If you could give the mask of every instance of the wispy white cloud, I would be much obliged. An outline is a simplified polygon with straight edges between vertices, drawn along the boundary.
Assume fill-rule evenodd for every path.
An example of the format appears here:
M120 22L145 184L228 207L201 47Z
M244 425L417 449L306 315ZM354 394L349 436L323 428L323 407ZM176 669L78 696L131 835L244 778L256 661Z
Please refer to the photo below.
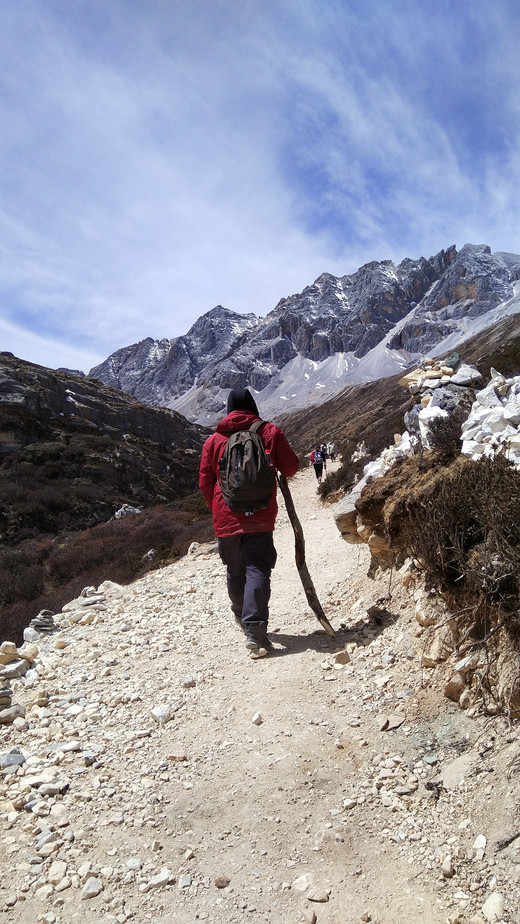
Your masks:
M5 0L0 9L1 118L0 305L2 346L43 364L89 367L117 348L148 336L169 337L184 333L200 315L219 303L238 311L268 312L282 296L300 290L323 271L345 274L367 260L427 256L453 243L487 242L496 250L517 250L520 183L519 96L516 60L520 15L510 0L443 1L429 7L405 0L382 5L378 0L241 0L149 0L72 2L25 0L23 17L17 0Z

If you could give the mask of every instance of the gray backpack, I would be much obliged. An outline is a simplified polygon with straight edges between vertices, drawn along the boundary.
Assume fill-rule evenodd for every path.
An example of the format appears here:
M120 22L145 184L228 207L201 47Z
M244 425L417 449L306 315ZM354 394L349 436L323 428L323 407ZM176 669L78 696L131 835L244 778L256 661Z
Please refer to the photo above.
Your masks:
M263 441L257 431L263 424L264 420L256 420L248 430L241 430L234 433L229 437L223 454L219 461L220 487L224 500L233 512L251 516L256 512L267 507L271 498L275 483L275 471L269 454L265 449Z

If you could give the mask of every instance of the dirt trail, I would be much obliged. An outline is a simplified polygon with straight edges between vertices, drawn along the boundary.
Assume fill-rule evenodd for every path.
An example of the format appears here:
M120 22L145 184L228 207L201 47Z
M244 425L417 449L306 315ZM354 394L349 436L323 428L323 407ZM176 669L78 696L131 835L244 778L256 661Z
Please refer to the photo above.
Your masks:
M1 754L14 746L33 758L33 767L20 770L0 783L0 810L7 826L0 857L14 872L0 887L0 921L62 924L129 921L156 924L264 922L335 924L370 921L374 924L436 924L518 920L519 842L499 852L491 846L518 825L518 775L506 776L519 754L518 736L501 722L468 715L443 697L441 686L421 669L412 598L397 578L369 581L366 547L347 545L339 536L330 508L318 500L314 471L306 470L291 481L291 491L305 532L308 564L320 600L337 633L336 642L325 635L309 608L295 568L293 534L285 511L281 508L274 537L279 559L273 575L270 630L276 651L266 659L251 661L229 610L223 567L213 547L197 547L181 561L126 588L104 587L105 601L91 621L69 623L74 607L60 618L61 632L42 642L40 675L33 687L15 683L16 700L27 705L26 726L2 730ZM39 816L16 795L29 787L32 772L63 776L70 783L64 793L40 799ZM56 849L31 862L39 832L56 833ZM482 917L482 906L493 899L499 917ZM49 698L45 712L33 704L44 687ZM89 877L99 882L91 897L82 895ZM159 706L170 709L167 718L152 718ZM51 875L52 862L64 864Z

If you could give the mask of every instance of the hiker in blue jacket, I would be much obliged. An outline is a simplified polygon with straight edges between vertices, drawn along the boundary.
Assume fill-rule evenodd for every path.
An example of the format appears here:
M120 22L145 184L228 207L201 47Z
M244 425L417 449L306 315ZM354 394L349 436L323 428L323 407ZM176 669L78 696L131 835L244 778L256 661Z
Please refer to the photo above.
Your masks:
M321 483L322 479L323 471L324 460L322 452L320 447L316 447L311 454L310 463L313 465L316 476L318 483Z

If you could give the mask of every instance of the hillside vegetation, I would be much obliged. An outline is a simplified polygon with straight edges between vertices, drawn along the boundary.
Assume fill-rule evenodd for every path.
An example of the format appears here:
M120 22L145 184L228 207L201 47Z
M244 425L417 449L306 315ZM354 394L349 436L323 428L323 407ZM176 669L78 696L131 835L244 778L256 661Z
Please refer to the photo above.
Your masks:
M210 517L197 488L200 448L207 432L170 411L148 407L121 392L66 372L53 372L2 353L0 363L1 396L0 405L0 636L19 642L23 629L43 607L56 611L86 586L96 585L106 578L125 583L184 554L193 539L206 540L212 535ZM135 512L115 516L128 508Z

